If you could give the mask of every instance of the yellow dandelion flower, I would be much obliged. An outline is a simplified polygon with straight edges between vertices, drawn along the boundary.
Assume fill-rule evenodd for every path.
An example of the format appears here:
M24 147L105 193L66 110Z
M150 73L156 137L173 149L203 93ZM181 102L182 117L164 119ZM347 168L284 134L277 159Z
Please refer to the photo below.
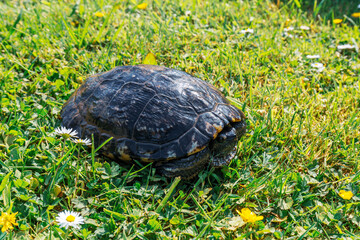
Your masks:
M150 54L149 52L143 61L143 64L156 65L157 65L157 63L156 58L154 54L150 52Z
M1 216L0 217L0 226L2 226L1 231L4 232L8 230L9 229L13 229L13 226L17 226L19 224L17 223L16 222L16 217L17 212L15 213L10 214L6 212L2 212Z
M70 22L71 25L77 27L79 24L79 22L75 20L75 21Z
M360 12L356 12L354 13L350 16L357 18L359 18L360 16Z
M335 24L339 24L343 22L343 20L341 19L334 19L333 22Z
M285 24L285 26L288 26L291 22L293 20L289 19L286 19Z
M350 200L353 196L353 193L351 191L341 190L339 192L339 196L344 199L346 200Z
M103 17L106 15L102 12L96 12L95 15L97 17Z
M137 8L143 10L145 10L147 7L147 3L142 3L138 5L137 4Z
M248 222L253 223L255 222L263 219L263 216L258 216L253 212L249 209L248 208L244 208L240 210L242 211L241 212L236 209L237 212L241 217L244 221L244 222Z

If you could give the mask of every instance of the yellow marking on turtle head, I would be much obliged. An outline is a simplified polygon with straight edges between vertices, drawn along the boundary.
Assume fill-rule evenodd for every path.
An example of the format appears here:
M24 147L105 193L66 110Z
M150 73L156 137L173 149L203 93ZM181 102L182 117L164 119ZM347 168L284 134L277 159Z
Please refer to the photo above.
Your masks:
M121 153L120 158L121 160L126 161L131 161L132 159L129 154Z
M105 152L104 151L103 155L111 159L115 159L115 158L114 154Z
M142 157L139 159L143 162L154 162L149 159L150 158Z

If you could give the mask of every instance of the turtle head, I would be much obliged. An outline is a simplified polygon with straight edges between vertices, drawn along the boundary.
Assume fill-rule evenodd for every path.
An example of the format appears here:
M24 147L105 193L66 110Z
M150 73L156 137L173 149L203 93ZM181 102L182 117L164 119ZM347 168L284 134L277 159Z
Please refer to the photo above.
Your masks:
M211 162L212 166L217 167L227 165L236 154L236 147L237 143L240 138L246 131L246 124L244 119L243 121L239 122L232 123L224 127L224 128L213 141L210 145L210 147L212 158Z

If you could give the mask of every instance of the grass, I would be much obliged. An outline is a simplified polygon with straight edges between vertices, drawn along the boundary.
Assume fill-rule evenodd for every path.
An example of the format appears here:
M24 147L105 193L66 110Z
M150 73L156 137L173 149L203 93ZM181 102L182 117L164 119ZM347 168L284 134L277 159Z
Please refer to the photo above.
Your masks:
M0 239L71 239L331 239L358 239L360 232L359 154L360 128L359 56L357 50L336 51L337 45L359 43L359 19L350 16L357 3L345 1L334 5L327 1L315 9L313 1L259 1L149 1L146 10L137 9L135 1L64 1L1 1L0 6L0 100L0 211L18 212L16 228L0 234ZM156 174L153 166L136 162L133 166L115 163L97 154L96 149L80 147L55 135L53 130L60 125L59 113L63 104L88 76L121 65L140 64L150 51L154 54L159 65L183 70L212 83L220 89L228 99L244 111L247 117L248 132L238 144L238 153L229 166L218 169L206 169L193 181L166 178ZM72 229L68 232L57 225L54 218L63 210L79 211L86 220L81 230ZM265 219L252 224L243 222L236 210L248 208ZM342 199L338 194L341 189L353 192L354 196L349 200ZM310 64L315 62L324 63L325 71L316 72ZM305 55L321 54L321 59L309 60ZM345 21L338 26L332 23L332 18L341 18ZM254 28L254 34L241 34L240 30ZM284 28L294 26L294 31L284 34ZM309 31L299 29L301 25L310 26ZM104 17L96 17L96 12L103 13Z

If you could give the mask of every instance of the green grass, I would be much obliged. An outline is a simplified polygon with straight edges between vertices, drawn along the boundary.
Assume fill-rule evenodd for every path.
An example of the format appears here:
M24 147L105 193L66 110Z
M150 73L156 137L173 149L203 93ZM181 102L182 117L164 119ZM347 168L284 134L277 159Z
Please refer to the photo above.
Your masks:
M317 11L321 17L313 16L313 1L281 1L278 8L275 1L150 1L146 10L135 9L140 2L131 1L97 1L64 1L1 1L0 9L0 211L17 212L17 227L0 235L0 239L65 239L66 233L70 239L328 239L357 239L360 235L359 151L360 133L360 97L359 84L360 64L358 52L354 50L338 52L335 48L340 44L360 43L359 19L349 16L356 8L356 3L345 1L334 6L327 1ZM157 175L151 164L134 163L134 166L114 163L92 151L88 151L58 137L53 132L60 124L59 113L63 104L87 76L121 65L140 64L149 52L155 53L158 64L186 71L215 85L247 115L248 132L238 144L238 153L229 166L218 169L206 169L193 181L170 179ZM81 229L67 232L56 224L55 217L62 210L75 210L87 219ZM244 224L236 211L246 207L265 218L255 224ZM337 193L342 189L353 191L354 197L350 200L343 200ZM319 74L309 65L315 61L325 64L325 70ZM292 37L284 35L284 27L295 26ZM332 25L332 18L344 18L342 25ZM308 54L321 54L321 59L310 60L306 58ZM247 28L254 28L254 34L243 35L240 31ZM301 25L311 26L311 31L298 30ZM103 12L105 17L95 17L95 12ZM337 9L348 11L339 13Z

